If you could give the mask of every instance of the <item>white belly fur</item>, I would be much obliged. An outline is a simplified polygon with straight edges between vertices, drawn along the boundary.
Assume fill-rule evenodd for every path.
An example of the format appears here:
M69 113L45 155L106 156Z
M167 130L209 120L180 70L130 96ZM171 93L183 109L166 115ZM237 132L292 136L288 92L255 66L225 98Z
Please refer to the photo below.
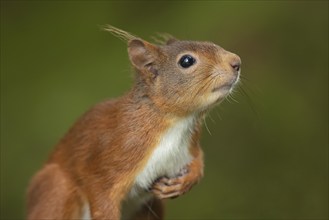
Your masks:
M164 176L172 177L176 176L183 167L191 162L192 156L189 151L189 147L193 129L195 124L195 118L192 116L189 117L179 120L166 131L160 140L159 144L155 148L144 169L136 177L135 183L123 204L122 214L123 212L123 219L129 218L131 214L141 207L142 204L147 202L153 196L145 191L148 189L157 178Z
M91 216L89 203L86 201L85 201L83 206L81 220L91 220Z

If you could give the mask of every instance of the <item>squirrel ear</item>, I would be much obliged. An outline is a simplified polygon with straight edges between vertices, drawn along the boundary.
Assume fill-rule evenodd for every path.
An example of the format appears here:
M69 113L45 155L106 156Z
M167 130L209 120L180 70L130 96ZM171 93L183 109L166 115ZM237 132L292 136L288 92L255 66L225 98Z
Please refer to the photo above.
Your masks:
M128 42L128 52L130 60L135 67L140 70L150 69L151 64L155 61L157 52L157 47L154 45L142 40L138 39L133 39Z

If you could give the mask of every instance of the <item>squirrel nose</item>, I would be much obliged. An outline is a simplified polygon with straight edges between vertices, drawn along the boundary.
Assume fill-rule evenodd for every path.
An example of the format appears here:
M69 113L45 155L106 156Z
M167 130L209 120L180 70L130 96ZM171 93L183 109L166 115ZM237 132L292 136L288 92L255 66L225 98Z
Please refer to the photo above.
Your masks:
M230 63L231 66L237 73L240 69L241 65L241 59L237 56L235 56Z

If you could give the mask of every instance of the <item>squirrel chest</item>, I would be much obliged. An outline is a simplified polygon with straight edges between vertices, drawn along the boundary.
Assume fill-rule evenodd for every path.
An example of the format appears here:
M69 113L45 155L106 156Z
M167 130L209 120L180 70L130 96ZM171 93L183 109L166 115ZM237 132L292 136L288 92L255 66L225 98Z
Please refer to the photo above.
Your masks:
M164 176L170 177L177 176L184 166L190 163L193 158L190 152L190 145L196 120L194 116L188 116L188 117L178 120L166 129L160 137L144 168L136 176L134 184L124 202L123 205L124 214L123 219L125 219L132 213L151 198L152 194L148 193L147 190L157 178Z
M182 168L192 160L192 156L190 155L189 148L192 134L195 123L195 118L192 116L188 116L187 118L181 119L172 124L162 135L148 160L146 165L143 169L137 176L135 182L135 186L145 189L149 188L152 183L159 177L164 176L172 177L177 175Z

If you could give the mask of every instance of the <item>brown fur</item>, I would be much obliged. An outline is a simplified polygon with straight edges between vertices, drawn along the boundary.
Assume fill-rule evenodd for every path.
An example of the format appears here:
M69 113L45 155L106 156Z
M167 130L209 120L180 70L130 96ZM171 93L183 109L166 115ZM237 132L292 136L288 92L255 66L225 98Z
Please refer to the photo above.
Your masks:
M235 74L230 65L231 60L240 60L237 56L211 43L203 42L180 41L172 38L164 45L155 45L108 25L107 29L128 42L128 51L129 57L137 73L134 88L124 96L116 100L106 101L95 106L78 120L59 143L43 168L33 178L28 189L28 219L70 219L79 218L82 212L84 202L89 201L92 219L120 219L122 202L130 190L138 173L142 170L159 142L162 134L179 118L195 113L199 121L194 129L192 138L190 142L190 152L194 159L178 177L170 179L165 178L154 183L151 190L156 196L137 212L133 219L163 219L162 199L182 195L201 179L203 172L203 154L199 145L201 121L205 110L219 100L204 101L214 88L226 83ZM197 57L198 63L189 69L182 69L176 65L180 54L192 53ZM216 71L221 72L222 76L215 78L211 75Z

